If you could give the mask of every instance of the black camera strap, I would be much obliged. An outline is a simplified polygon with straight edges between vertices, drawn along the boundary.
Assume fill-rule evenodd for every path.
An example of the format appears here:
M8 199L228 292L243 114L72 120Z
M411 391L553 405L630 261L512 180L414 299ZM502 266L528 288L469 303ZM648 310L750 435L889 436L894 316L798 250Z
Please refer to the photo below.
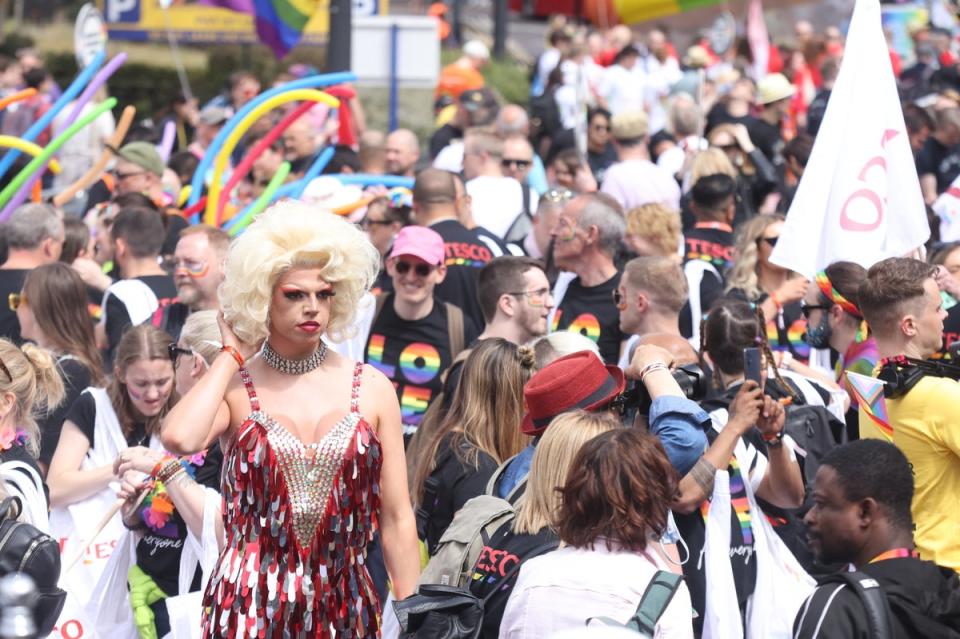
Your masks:
M904 396L924 377L929 376L960 380L960 366L940 361L922 360L901 355L896 357L884 358L880 363L880 368L877 378L884 382L884 396L891 399Z

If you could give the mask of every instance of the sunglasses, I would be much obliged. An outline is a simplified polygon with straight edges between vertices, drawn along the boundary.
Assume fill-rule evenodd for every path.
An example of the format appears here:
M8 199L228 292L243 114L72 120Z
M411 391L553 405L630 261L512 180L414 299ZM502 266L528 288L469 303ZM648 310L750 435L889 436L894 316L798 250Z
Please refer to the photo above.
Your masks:
M612 292L612 298L615 306L619 309L621 308L625 301L625 297L622 292L618 289L614 289Z
M766 243L771 247L776 247L779 237L762 237L758 239Z
M195 353L190 349L180 347L175 343L171 343L167 345L168 356L174 367L176 370L181 356L191 356Z
M805 319L809 319L811 312L815 310L821 310L826 311L832 308L833 304L803 304L801 307L801 311Z
M532 162L531 160L521 159L509 159L505 158L501 160L501 164L502 168L509 169L514 167L514 166L518 169L525 169L529 167Z
M394 223L388 220L376 220L365 217L360 221L359 226L363 229L367 229L372 226L387 226Z
M20 306L27 303L27 297L22 293L10 293L8 296L8 307L10 310L15 312Z
M522 296L526 298L529 305L535 307L542 307L546 305L548 296L549 297L551 293L550 288L542 288L531 291L511 292L506 294L513 296L520 297Z
M418 277L426 277L437 267L424 263L412 264L408 262L398 260L394 264L394 268L399 275L406 275L412 268Z
M119 181L125 180L125 179L145 174L144 170L139 172L130 172L126 173L114 172L114 177Z
M573 192L567 189L551 189L544 194L540 199L552 203L557 203L567 201L573 198Z

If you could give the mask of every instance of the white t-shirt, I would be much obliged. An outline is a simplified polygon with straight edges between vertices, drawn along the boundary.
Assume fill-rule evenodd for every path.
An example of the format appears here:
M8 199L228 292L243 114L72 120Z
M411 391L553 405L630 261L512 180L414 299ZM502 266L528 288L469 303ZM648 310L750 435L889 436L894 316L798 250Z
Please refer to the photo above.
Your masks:
M472 197L472 208L474 220L476 224L485 228L498 237L503 238L516 218L523 210L523 195L520 183L512 178L488 176L479 176L465 183L467 192Z
M670 173L647 160L637 159L617 163L609 167L605 173L601 191L614 197L623 206L625 211L650 203L662 203L679 212L681 193L678 183Z
M600 91L607 103L608 109L614 117L620 113L642 111L646 111L645 98L646 76L638 64L631 71L619 65L614 65L606 69Z

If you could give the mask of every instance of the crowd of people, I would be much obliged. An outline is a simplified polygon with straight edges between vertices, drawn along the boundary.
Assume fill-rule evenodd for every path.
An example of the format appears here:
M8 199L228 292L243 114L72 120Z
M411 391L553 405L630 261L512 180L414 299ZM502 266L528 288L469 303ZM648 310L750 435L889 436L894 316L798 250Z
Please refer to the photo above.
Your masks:
M225 92L204 105L176 96L162 119L131 127L106 173L66 203L55 197L97 160L116 127L108 113L70 151L70 175L44 176L44 198L17 207L0 229L0 493L18 498L6 513L57 539L64 559L37 572L39 637L71 622L97 637L440 637L445 626L487 638L618 636L737 638L960 637L960 513L953 502L960 493L960 374L949 349L960 337L960 245L940 241L940 220L932 213L928 261L897 255L866 268L852 254L814 274L793 273L771 260L802 175L845 49L841 32L797 23L794 43L769 49L769 67L758 78L748 46L715 53L706 38L679 55L665 31L600 30L552 20L547 45L532 69L529 105L503 104L480 73L491 54L476 40L440 75L430 140L404 128L385 133L366 126L360 99L345 86L337 113L322 104L308 109L258 156L227 197L226 219L260 196L285 161L299 180L328 146L334 156L298 200L278 200L239 235L183 216L187 185L224 124L261 91L263 78L237 70ZM926 27L912 32L918 61L907 68L891 50L924 199L932 206L960 173L960 88L956 42ZM4 89L36 88L36 96L0 112L3 133L21 136L59 91L33 51L2 62ZM246 133L231 160L235 167L297 102L269 112ZM404 179L409 186L360 188L330 177L353 173ZM165 121L175 126L174 150L165 162L156 146ZM856 381L873 376L887 384L877 400ZM313 72L298 64L272 82L276 85Z

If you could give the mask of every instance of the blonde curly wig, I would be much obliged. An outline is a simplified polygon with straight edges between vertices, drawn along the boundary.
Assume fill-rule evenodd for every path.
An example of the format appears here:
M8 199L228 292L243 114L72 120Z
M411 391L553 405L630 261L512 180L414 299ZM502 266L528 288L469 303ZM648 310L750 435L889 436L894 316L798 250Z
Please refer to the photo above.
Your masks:
M269 335L269 313L273 289L281 274L293 267L320 267L323 279L333 285L336 294L333 298L326 332L334 341L346 337L353 322L356 309L364 293L372 286L379 270L379 253L360 229L337 215L301 202L288 200L274 205L261 214L232 245L227 258L225 278L219 289L219 300L225 318L239 338L247 343L256 344Z

